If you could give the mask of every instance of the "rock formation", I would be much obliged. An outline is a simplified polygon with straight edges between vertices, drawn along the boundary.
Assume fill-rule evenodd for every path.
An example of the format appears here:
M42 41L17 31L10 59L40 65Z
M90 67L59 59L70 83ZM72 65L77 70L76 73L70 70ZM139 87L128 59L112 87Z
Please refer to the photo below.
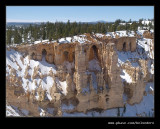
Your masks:
M22 78L16 76L16 70L10 66L8 66L11 70L10 74L6 78L6 84L7 102L21 108L29 110L31 116L39 116L38 111L38 107L42 107L45 109L49 107L53 107L55 109L52 115L55 116L61 116L62 112L61 105L64 103L70 103L76 107L71 112L86 112L93 109L104 110L119 107L124 107L123 94L126 94L128 98L127 103L131 104L140 103L142 99L144 94L145 86L144 80L146 81L153 80L153 76L151 77L148 71L147 60L139 60L138 62L142 68L136 68L126 63L120 66L117 65L118 61L118 56L117 51L122 51L126 52L128 51L135 52L137 47L136 41L136 37L119 37L114 39L105 37L101 38L97 38L97 37L93 39L94 35L86 34L88 42L82 43L77 42L67 43L57 43L57 42L48 44L42 43L30 45L18 45L15 47L11 47L7 49L9 50L13 49L24 54L24 57L28 56L30 60L32 59L36 61L42 61L43 56L47 62L56 66L56 73L53 73L51 69L46 75L39 71L39 66L34 67L33 74L29 76L29 66L26 67L24 73L24 78L30 78L34 83L33 85L38 88L32 90L28 88L27 92L25 92L22 86ZM49 90L45 90L42 82L38 82L34 79L38 78L42 79L48 76L51 77L53 81L53 84ZM123 82L120 77L121 71L123 68L130 75L132 79L132 83ZM64 91L62 85L66 85L66 91ZM48 99L48 94L50 95L51 99ZM21 68L19 65L19 71ZM25 82L29 85L29 83Z

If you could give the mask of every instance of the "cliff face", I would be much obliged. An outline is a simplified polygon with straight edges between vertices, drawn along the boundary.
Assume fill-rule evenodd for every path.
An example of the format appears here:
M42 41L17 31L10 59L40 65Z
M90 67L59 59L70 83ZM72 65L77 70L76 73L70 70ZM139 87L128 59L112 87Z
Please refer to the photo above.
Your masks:
M144 39L145 38L154 39L154 33L152 33L149 31L145 31L143 34Z
M145 85L144 81L151 81L153 78L148 70L147 62L143 59L138 61L140 67L134 67L127 63L118 65L119 56L117 52L119 51L126 52L130 51L135 53L137 44L135 37L123 37L114 39L115 43L111 43L112 39L106 39L106 37L93 39L94 35L86 35L88 41L84 43L79 43L77 42L60 44L58 43L43 44L43 43L31 45L21 45L8 48L8 50L13 51L12 49L22 53L22 54L16 56L15 59L8 55L8 63L12 59L12 63L17 64L15 68L7 64L6 83L7 102L12 105L25 109L29 111L29 116L39 116L39 107L45 109L50 108L54 108L54 112L50 113L46 112L47 116L61 116L63 112L62 104L73 105L74 109L65 109L66 112L85 112L92 110L103 110L120 107L124 107L125 102L123 98L124 94L127 95L127 103L132 105L136 103L140 103L144 95ZM127 74L131 77L131 82L122 81L121 74L122 70L125 70ZM42 69L46 65L50 66Z

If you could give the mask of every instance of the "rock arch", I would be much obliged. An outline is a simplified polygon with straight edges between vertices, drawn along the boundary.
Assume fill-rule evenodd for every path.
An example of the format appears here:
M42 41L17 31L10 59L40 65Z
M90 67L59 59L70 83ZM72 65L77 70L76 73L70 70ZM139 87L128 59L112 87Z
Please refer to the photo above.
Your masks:
M42 52L42 61L44 57L46 61L47 52L46 49L43 49Z
M126 51L126 45L127 47L126 42L124 42L122 47L122 51Z
M34 51L31 55L31 59L35 59L34 60L36 59L36 55Z
M68 51L64 51L63 53L64 61L68 61L69 57L69 52Z
M94 45L93 44L92 48L94 52L94 56L97 60L98 58L98 50L96 46Z
M94 45L90 48L89 59L90 60L95 59L99 60L99 55L98 57L99 52L98 54L98 49L96 45Z
M91 71L101 71L101 63L99 53L99 49L96 45L92 45L94 46L90 47L89 56L88 69Z
M75 61L75 52L72 52L72 57L74 63Z
M129 51L131 51L131 42L129 42Z

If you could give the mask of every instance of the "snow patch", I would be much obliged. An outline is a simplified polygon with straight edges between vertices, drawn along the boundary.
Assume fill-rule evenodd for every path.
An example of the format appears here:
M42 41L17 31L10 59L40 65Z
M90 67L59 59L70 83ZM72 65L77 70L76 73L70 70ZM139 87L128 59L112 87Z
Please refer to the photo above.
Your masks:
M132 83L132 79L130 75L124 70L122 70L122 73L124 73L119 76L123 79L128 83Z

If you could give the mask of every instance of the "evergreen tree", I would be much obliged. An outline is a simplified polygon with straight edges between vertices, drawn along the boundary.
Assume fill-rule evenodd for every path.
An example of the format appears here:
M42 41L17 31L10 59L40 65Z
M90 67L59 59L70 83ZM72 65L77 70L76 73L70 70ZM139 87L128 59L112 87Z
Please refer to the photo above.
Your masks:
M101 33L106 33L106 28L103 22L101 25Z
M15 26L7 27L6 34L6 43L9 44L11 43L11 38L14 37L15 44L16 43L21 43L22 41L22 37L24 38L24 42L27 42L27 39L29 39L33 41L43 39L43 40L48 39L51 41L52 39L55 40L59 39L59 38L77 35L79 34L90 33L94 32L95 33L102 33L111 32L119 30L127 30L127 31L131 30L136 31L139 25L140 26L144 26L142 23L143 18L139 20L139 23L134 22L130 25L131 24L126 23L126 25L121 25L118 23L124 22L126 22L119 19L118 18L115 22L109 23L103 23L99 22L95 24L81 23L73 22L72 24L68 19L67 23L59 22L52 23L48 22L46 23L42 23L39 25L31 25L23 27L17 27ZM150 28L151 29L153 29L153 26L150 22L149 25L146 26ZM127 22L133 22L131 20ZM15 29L14 31L12 30Z
M52 41L52 36L50 32L49 35L49 41Z
M18 32L17 28L16 30L15 28L14 37L14 43L19 44L22 42L22 38Z
M12 32L12 30L8 29L6 33L6 44L9 44L7 45L11 44Z

